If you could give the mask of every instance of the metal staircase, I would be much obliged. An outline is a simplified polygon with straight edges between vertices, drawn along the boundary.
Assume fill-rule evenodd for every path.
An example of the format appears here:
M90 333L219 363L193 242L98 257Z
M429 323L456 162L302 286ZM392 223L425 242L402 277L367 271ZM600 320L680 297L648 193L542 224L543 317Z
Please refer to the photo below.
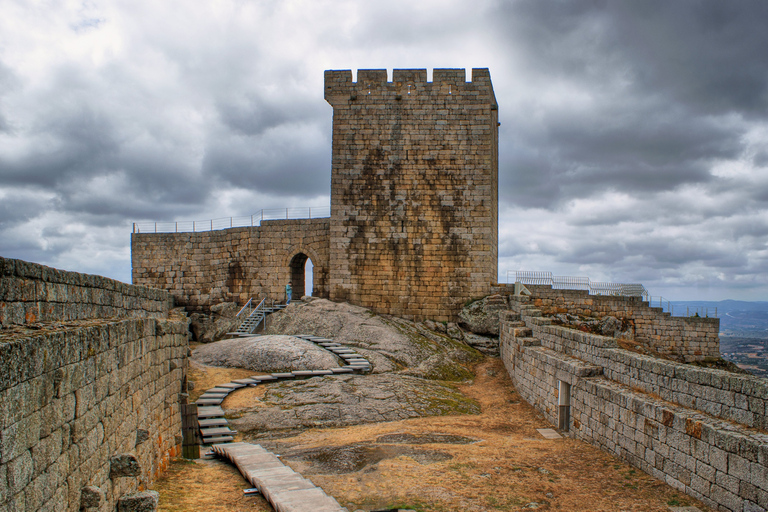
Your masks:
M253 299L251 298L236 316L240 321L238 328L233 332L227 333L230 335L244 337L251 337L260 324L263 322L267 315L285 308L286 304L278 304L266 305L266 299L262 299L256 307L252 307Z

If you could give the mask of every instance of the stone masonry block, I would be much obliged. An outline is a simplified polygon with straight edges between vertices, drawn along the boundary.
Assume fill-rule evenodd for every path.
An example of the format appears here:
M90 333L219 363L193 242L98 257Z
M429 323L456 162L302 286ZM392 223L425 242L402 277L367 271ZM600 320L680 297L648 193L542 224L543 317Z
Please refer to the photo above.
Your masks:
M81 488L81 497L80 508L86 510L94 508L99 508L105 500L105 494L103 490L96 486L89 485Z
M7 464L7 473L8 489L10 494L15 494L24 490L31 480L34 472L34 465L31 453L29 451L25 451Z
M113 479L123 477L135 477L141 475L141 468L138 460L134 454L122 454L110 457L110 478Z
M155 512L157 509L159 501L159 494L155 491L144 491L129 494L120 498L118 502L118 512Z

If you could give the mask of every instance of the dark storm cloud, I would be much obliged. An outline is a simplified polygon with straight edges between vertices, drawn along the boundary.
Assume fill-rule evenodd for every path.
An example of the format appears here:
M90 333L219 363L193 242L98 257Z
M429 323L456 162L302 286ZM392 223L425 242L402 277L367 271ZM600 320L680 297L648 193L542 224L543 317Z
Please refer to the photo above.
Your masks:
M737 3L713 2L552 2L526 1L501 4L497 30L507 37L510 45L526 48L522 53L531 73L519 79L542 85L542 90L560 83L569 84L577 98L572 104L547 105L547 96L532 96L528 112L512 112L514 128L507 132L516 145L502 162L502 168L516 175L501 191L502 199L526 206L555 206L571 198L617 189L639 194L673 190L681 185L711 182L710 168L714 160L737 158L743 150L743 137L749 125L741 120L765 115L768 86L768 32L760 28L768 18L768 4L755 2ZM586 108L578 104L579 96L590 96Z
M0 158L0 175L5 183L17 185L31 185L43 187L50 187L84 175L92 175L102 171L110 162L118 152L119 146L113 135L112 124L108 116L103 113L95 111L87 104L81 104L66 112L51 113L51 117L42 119L39 125L35 127L30 150L20 157Z
M34 217L51 206L48 198L39 195L17 190L12 190L4 197L0 196L0 232L6 228L28 220Z
M214 141L207 147L203 165L203 172L213 180L221 180L226 183L238 187L258 190L264 193L288 196L316 197L318 194L329 193L328 187L330 182L330 149L326 146L330 143L322 138L315 142L311 140L311 135L305 138L297 136L300 132L276 138L240 138L232 134L224 139Z
M546 70L553 77L567 75L569 80L587 80L591 77L627 80L636 90L672 96L675 101L697 108L704 113L738 112L746 115L757 114L768 105L768 55L764 50L768 45L768 32L764 29L768 14L768 4L760 0L725 2L714 0L686 2L670 2L663 0L624 2L586 0L550 1L527 0L501 3L501 15L494 18L497 22L511 23L514 30L507 30L517 44L525 45L528 60L536 68ZM608 84L594 83L598 89Z

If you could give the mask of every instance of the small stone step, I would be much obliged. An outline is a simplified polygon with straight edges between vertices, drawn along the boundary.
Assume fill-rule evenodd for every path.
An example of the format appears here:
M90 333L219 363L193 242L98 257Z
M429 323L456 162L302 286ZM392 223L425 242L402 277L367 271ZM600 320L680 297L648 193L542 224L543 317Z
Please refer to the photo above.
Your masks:
M334 347L330 347L332 348L328 348L328 350L334 353L339 354L356 354L356 353L353 349L338 347L340 348Z
M228 421L223 417L214 417L216 418L198 419L198 423L201 428L205 428L218 427L228 426Z
M224 435L230 435L238 432L232 430L228 427L211 427L209 428L201 428L200 430L203 437L205 438Z
M203 442L205 444L228 443L229 443L235 440L232 436L216 436L218 437L213 437L204 439Z
M220 387L217 386L206 391L206 393L223 393L227 394L233 391L233 389L232 388Z
M344 358L347 362L348 364L359 363L364 363L369 364L369 361L363 358L357 357L355 358Z
M204 393L198 398L225 398L228 394L228 392L221 392L223 393L216 392L212 392L209 390Z
M204 406L219 405L223 402L223 398L199 398L195 403L199 406Z
M334 372L328 370L299 370L291 372L296 376L299 377L330 375Z
M197 411L198 418L202 418L223 417L225 413L221 407L215 406L210 406L206 407L198 407L198 413Z
M232 381L233 383L242 384L246 386L252 384L256 382L254 379L250 378L245 378L247 379L236 379Z
M269 374L271 375L266 375L252 376L251 379L260 383L263 382L268 382L277 380L276 376Z
M238 389L246 386L246 385L233 382L229 382L229 383L220 384L215 387L219 388L223 388Z
M271 375L277 379L291 379L296 377L297 376L292 373L288 372L284 372L280 373L272 373Z
M350 368L331 368L330 371L335 374L341 374L354 373L354 370Z

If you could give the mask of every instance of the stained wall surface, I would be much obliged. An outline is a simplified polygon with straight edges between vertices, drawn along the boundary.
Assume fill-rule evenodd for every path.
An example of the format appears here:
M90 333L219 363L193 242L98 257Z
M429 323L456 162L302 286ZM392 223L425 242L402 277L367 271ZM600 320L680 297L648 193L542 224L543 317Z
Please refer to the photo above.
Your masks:
M433 82L428 82L426 69L395 69L390 83L385 70L359 70L353 83L351 71L325 71L325 98L333 107L333 130L329 298L369 307L375 311L413 319L456 320L461 305L469 298L486 296L497 275L498 229L498 111L488 69L472 69L472 81L467 83L464 69L434 69Z
M181 436L180 402L183 398L188 346L188 320L169 313L170 295L166 292L129 286L108 279L61 271L17 260L0 259L0 305L6 313L0 326L0 509L12 512L51 510L80 511L84 497L97 506L88 510L115 511L119 500L141 489L149 488L171 459L180 452Z

